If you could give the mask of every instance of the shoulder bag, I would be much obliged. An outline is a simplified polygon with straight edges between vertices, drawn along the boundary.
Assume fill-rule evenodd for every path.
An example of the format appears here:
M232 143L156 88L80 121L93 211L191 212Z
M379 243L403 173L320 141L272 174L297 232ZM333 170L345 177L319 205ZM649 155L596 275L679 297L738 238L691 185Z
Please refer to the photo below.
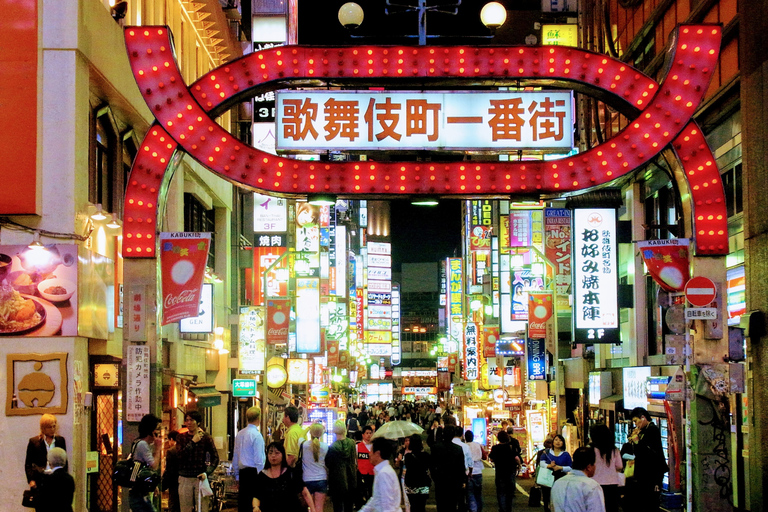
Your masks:
M138 442L134 442L130 453L126 459L117 462L113 474L113 480L117 485L130 488L138 491L143 494L149 493L155 489L161 480L160 474L145 463L133 460L133 456Z
M547 460L540 460L540 465L537 474L536 479L536 483L541 486L545 486L551 488L555 481L554 472L546 466L551 462L545 452L542 458Z

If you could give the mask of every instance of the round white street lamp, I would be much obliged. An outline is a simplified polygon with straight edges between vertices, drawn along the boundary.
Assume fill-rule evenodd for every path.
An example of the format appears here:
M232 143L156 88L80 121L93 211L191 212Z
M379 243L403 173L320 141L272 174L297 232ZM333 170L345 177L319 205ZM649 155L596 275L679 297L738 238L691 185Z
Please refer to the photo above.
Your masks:
M498 2L490 2L482 8L480 15L482 23L491 30L495 30L505 23L507 15L505 7Z
M362 24L364 17L363 9L356 2L348 2L341 6L338 12L338 19L342 26L349 29L354 29L358 27Z

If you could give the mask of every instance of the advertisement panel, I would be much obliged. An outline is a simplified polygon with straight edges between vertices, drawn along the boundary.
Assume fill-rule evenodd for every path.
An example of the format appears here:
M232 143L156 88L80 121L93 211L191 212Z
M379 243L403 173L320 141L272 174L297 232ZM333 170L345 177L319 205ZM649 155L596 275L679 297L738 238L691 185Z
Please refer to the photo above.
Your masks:
M179 331L182 333L213 333L213 284L209 283L204 283L201 291L199 307L199 313L197 316L183 319L179 322Z
M473 149L504 150L529 148L570 150L573 146L573 93L560 91L438 92L337 91L316 92L280 91L277 95L276 139L279 150L325 150L331 145L338 150L435 149Z
M467 323L465 327L464 360L464 376L465 380L477 380L479 374L480 360L478 352L478 335L476 323Z
M528 367L528 381L546 380L547 362L545 343L544 339L537 339L527 338L526 348Z
M370 251L367 255L367 267L379 267L390 268L392 260L390 255L371 254Z
M374 292L385 292L390 293L392 290L392 285L391 281L368 281L368 290Z
M296 206L296 218L295 225L296 233L296 243L295 250L302 252L318 252L320 245L320 211L318 207L308 203L298 203Z
M629 410L638 407L648 408L647 387L647 381L651 374L651 367L626 367L622 369L622 379L624 408Z
M320 324L320 305L319 278L306 277L306 278L296 278L296 334L297 344L296 351L299 353L319 353L321 349Z
M92 315L96 312L86 300L84 305L78 285L78 245L51 244L34 250L26 245L10 245L0 246L0 283L4 282L8 285L0 295L0 334L16 336L78 336L79 303L90 311L88 322L95 321ZM128 309L125 313L129 329L136 326L136 336L129 330L129 340L134 341L146 341L145 326L144 287L130 287L136 296L135 305L133 293L125 297ZM105 299L109 297L107 290L108 283L99 283L94 279L87 288L92 288L93 308L101 308L106 321ZM106 329L106 322L98 322L104 324L102 330ZM138 304L138 311L131 308Z
M471 200L470 205L470 251L491 251L491 233L493 225L492 220L492 205L490 200Z
M238 366L240 373L249 374L264 371L265 355L265 345L264 328L265 324L264 311L264 307L250 306L245 306L240 308L239 320L239 335Z
M545 339L547 335L547 322L552 315L553 311L553 303L552 294L547 292L533 292L528 294L528 305L529 327L528 337L538 339Z
M288 250L284 247L259 247L254 249L254 267L255 271L254 288L253 294L254 298L254 304L262 305L264 300L263 298L264 288L264 275L267 270L273 264ZM283 258L266 276L266 288L267 296L272 297L287 297L288 279L287 258Z
M654 280L665 292L678 292L683 290L690 277L689 266L689 239L667 239L663 240L638 241L637 246L649 273Z
M571 211L567 209L547 208L544 212L544 251L546 258L554 265L554 274L556 298L556 303L558 315L566 314L570 311L569 296L571 292L572 281L571 274L572 259L571 218Z
M618 288L616 225L616 210L606 208L585 208L574 210L574 311L574 339L576 343L619 343Z
M259 233L281 233L287 231L287 200L284 198L270 196L254 193L254 232Z
M461 258L448 258L448 271L449 297L448 301L449 305L449 316L454 317L459 316L463 316L463 263Z
M267 302L267 334L266 338L267 344L273 345L282 344L287 344L288 340L290 313L290 299L269 299Z
M365 339L367 343L372 344L391 344L392 339L392 335L391 331L387 330L383 330L379 331L365 331Z
M177 322L183 318L194 317L198 315L198 309L211 237L211 233L184 232L165 233L160 233L160 251L162 282L163 308L162 325Z
M499 339L499 326L483 326L484 340L483 346L484 356L487 358L492 358L496 356L496 344Z
M287 384L308 384L310 376L309 373L309 359L296 359L290 358L286 360L286 369L288 376Z

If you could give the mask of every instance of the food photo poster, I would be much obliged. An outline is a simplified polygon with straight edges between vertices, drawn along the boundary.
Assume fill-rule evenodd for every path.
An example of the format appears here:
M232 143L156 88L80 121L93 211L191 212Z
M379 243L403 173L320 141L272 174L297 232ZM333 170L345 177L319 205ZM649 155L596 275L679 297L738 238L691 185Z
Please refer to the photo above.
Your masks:
M0 246L0 336L77 336L78 286L78 245L54 244L34 248L24 245L10 245Z

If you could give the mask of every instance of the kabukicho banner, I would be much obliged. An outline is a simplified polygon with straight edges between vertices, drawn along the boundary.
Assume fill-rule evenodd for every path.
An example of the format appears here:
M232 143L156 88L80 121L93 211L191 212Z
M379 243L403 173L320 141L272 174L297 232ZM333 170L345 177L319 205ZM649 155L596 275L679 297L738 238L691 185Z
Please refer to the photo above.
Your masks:
M547 330L547 322L552 315L553 311L553 299L551 293L545 293L537 292L528 294L528 311L529 329L528 338L541 339L546 338Z
M690 277L689 268L689 239L665 239L659 240L638 241L637 244L649 273L661 288L668 292L678 292L683 290Z
M162 279L163 309L163 325L176 322L184 318L198 316L200 297L208 255L211 234L199 232L171 232L169 233L160 233L160 252Z

